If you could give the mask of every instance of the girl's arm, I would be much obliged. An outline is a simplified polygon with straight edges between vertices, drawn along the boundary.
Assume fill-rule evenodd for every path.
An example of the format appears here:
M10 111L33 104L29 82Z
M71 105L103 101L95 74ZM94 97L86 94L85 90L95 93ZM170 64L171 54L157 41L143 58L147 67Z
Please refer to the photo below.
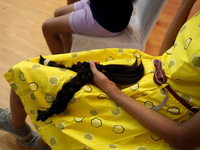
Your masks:
M185 22L186 22L190 12L193 6L196 1L197 0L183 0L183 1L177 13L168 30L162 43L161 48L158 55L161 55L171 47L172 47L175 41L177 35L180 29Z
M135 100L126 95L111 81L103 74L96 69L94 62L90 61L90 66L92 71L94 75L94 79L93 82L100 88L111 98L115 101L136 120L149 130L159 136L171 145L177 148L182 150L186 150L190 149L191 150L200 146L200 112L198 113L192 118L188 121L184 123L178 123L169 119L158 113L146 107Z

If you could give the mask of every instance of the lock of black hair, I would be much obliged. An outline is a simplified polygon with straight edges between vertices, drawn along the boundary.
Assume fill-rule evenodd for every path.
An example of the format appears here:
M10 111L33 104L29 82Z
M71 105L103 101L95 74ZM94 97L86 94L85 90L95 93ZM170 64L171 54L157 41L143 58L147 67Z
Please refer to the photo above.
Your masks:
M56 62L52 61L49 60L47 66L55 67L64 68L77 72L77 75L68 82L64 84L62 88L57 94L56 99L53 103L50 108L45 111L39 110L38 109L38 114L37 121L42 120L40 121L44 121L54 114L58 114L64 111L67 107L69 102L76 92L80 90L81 87L90 82L92 82L94 76L93 75L88 62L82 62L84 63L79 62L75 65L72 65L72 67L66 67L63 65L57 64ZM101 64L96 65L97 69L107 76L110 80L117 84L124 85L133 84L137 82L141 79L144 74L144 68L142 62L139 63L139 66L138 64L138 60L136 57L136 61L131 65L130 66L126 65L119 65L115 64L111 65L99 65ZM44 65L44 63L45 59L41 56L40 55L40 60L39 62Z

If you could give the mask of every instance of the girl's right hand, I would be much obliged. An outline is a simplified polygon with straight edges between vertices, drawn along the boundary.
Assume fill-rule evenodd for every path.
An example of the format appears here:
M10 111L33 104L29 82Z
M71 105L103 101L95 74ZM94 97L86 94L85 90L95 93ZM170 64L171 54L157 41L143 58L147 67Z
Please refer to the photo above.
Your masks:
M96 65L97 64L99 64L99 62L93 62L91 59L89 62L90 66L90 68L94 76L93 81L93 83L101 89L106 93L106 92L109 87L110 86L114 84L115 85L112 81L107 78L103 73L97 70Z

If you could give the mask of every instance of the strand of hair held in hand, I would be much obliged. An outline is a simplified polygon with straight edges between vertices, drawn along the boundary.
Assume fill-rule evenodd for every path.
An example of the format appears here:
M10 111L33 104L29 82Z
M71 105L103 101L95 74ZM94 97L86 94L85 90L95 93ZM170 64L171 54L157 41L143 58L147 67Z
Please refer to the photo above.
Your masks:
M53 67L64 68L77 72L77 75L71 79L71 80L63 85L62 89L58 92L55 100L51 106L51 107L46 110L47 111L38 110L38 114L37 121L40 121L38 120L44 121L54 114L58 114L64 112L67 107L69 102L76 92L80 90L81 87L90 82L92 82L94 76L93 75L88 62L79 62L75 64L70 67L66 67L63 65L57 64L56 62L46 59L41 56L40 55L40 59L39 63L45 65ZM133 84L137 82L141 79L144 74L144 68L142 62L139 63L139 65L138 65L138 61L136 57L136 61L132 64L134 65L127 66L129 65L115 65L117 64L110 65L99 65L101 64L96 65L97 69L108 77L109 79L117 84L124 85Z

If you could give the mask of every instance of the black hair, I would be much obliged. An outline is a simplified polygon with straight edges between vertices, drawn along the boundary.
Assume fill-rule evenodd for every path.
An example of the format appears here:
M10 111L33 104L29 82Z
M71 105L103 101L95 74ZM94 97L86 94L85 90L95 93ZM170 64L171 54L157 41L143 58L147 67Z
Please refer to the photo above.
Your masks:
M64 84L62 88L57 94L56 99L53 103L50 108L45 111L38 110L38 114L37 121L41 120L44 121L54 114L58 114L64 111L67 107L68 103L77 91L79 91L81 87L90 82L92 82L94 76L93 75L88 62L79 62L75 64L70 67L66 67L63 65L57 64L56 62L45 59L41 56L40 55L40 59L39 63L45 65L53 67L63 68L71 70L77 72L77 75L70 80L70 81ZM117 84L122 85L126 85L133 84L137 82L141 79L144 74L144 68L142 62L138 63L138 59L136 56L136 61L131 65L130 66L126 65L119 65L115 64L111 65L102 65L100 64L96 65L97 69L104 74L112 81Z

